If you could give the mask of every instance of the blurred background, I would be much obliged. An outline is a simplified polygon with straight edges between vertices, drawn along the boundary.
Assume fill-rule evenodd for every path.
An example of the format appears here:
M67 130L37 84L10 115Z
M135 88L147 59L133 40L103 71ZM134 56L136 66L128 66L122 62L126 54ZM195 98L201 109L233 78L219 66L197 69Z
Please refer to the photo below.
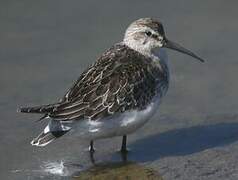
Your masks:
M126 28L133 21L142 17L152 17L160 19L163 23L167 37L193 51L207 61L203 64L196 61L190 57L173 51L167 50L171 73L171 82L169 91L163 102L159 111L144 127L129 137L129 147L131 151L128 156L128 160L157 171L165 179L238 179L238 165L236 161L238 154L238 115L237 111L238 103L237 99L238 85L237 80L238 72L237 49L238 35L237 10L238 2L233 0L229 1L222 0L194 1L185 0L175 1L169 0L165 1L155 0L147 1L137 0L126 1L92 0L83 1L71 0L31 1L27 0L17 1L11 1L1 0L0 5L0 20L1 24L0 33L0 112L1 116L0 125L0 179L57 179L68 179L71 174L85 170L91 166L86 149L88 144L69 137L64 137L44 148L31 147L30 142L42 129L46 122L36 123L37 115L30 115L15 113L18 106L46 104L58 101L81 73L87 67L104 51L113 44L122 40ZM96 141L96 161L101 162L117 161L119 158L115 151L119 148L121 138ZM76 165L62 170L62 162L71 162Z

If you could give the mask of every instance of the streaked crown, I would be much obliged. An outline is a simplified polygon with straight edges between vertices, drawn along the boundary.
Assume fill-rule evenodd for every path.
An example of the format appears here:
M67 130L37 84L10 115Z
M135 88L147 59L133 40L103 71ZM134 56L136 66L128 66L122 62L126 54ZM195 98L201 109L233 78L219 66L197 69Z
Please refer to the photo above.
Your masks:
M133 22L126 30L123 42L129 47L133 49L146 56L152 56L153 54L153 49L158 48L167 48L175 50L193 57L198 60L202 62L204 62L204 60L195 54L191 51L174 42L169 40L166 38L163 26L161 22L157 20L150 18L142 18Z
M133 22L127 29L125 33L124 40L123 40L126 45L135 50L136 50L145 55L149 55L150 54L152 49L157 47L161 47L163 46L163 42L165 35L164 29L163 28L162 23L157 20L150 18L142 18Z

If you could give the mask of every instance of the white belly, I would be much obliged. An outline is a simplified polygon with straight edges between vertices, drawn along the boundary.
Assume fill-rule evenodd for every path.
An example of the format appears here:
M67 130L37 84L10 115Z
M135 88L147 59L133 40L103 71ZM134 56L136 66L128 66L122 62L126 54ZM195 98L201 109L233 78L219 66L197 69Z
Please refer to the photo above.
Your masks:
M76 135L83 140L93 140L102 138L106 138L116 136L120 136L132 133L133 132L144 125L150 118L155 112L158 108L162 98L158 96L164 96L166 92L168 87L158 87L159 95L153 99L153 101L147 107L147 108L141 111L136 111L136 110L128 112L118 115L114 115L109 118L102 119L94 121L91 121L86 119L77 121L69 122L62 122L62 126L67 127L65 128L71 129L68 134ZM163 49L159 49L159 52L155 53L153 57L155 62L159 61L159 60L167 64L167 54ZM169 73L168 76L169 78Z
M111 137L116 136L120 136L132 133L133 132L144 125L150 118L155 112L158 108L160 102L159 98L153 102L145 109L141 111L134 111L126 112L122 114L113 116L109 118L103 119L96 121L85 120L79 121L72 127L71 133L85 140L92 140Z

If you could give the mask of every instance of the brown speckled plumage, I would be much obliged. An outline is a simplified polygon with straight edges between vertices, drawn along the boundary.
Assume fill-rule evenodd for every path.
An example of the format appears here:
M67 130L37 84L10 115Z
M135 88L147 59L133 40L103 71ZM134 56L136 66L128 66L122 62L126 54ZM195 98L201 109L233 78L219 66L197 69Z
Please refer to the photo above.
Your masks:
M136 25L137 26L146 26L157 32L159 32L159 34L164 36L165 34L163 26L161 22L152 18L142 18L144 19L140 19L134 22Z
M180 45L169 40L166 36L162 25L160 21L150 18L141 18L131 23L125 32L122 42L114 45L100 56L93 65L84 71L75 83L58 103L35 107L20 108L20 112L31 113L39 113L45 115L39 120L49 117L50 121L41 134L31 141L31 144L35 146L45 146L57 138L70 131L75 133L81 138L89 140L90 144L90 153L94 152L93 141L97 139L118 136L122 136L121 152L127 152L126 145L127 135L133 132L144 125L151 116L155 113L158 108L162 98L165 94L168 88L169 80L169 73L166 54L162 48L168 48L178 51L193 57L204 63L204 60L192 52L186 49Z
M61 120L65 121L72 120L78 120L86 118L93 120L99 119L103 117L107 117L116 113L122 113L131 110L143 110L148 104L152 102L153 98L157 95L161 96L168 88L168 74L166 66L162 63L156 65L153 60L139 53L120 43L107 50L95 63L86 70L69 90L60 103L41 107L41 111L37 108L40 113L45 113L50 117L56 120Z

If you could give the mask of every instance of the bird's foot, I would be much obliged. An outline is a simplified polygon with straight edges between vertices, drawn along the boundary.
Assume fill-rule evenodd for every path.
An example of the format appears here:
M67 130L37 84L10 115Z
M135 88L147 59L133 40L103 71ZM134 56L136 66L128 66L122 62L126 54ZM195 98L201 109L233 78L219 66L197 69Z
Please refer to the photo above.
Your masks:
M121 149L116 152L120 153L121 159L123 162L127 162L127 158L128 154L130 151L130 149L126 148L125 149Z
M125 154L129 153L130 151L130 149L126 148L121 148L120 151L120 153Z
M90 159L91 163L95 165L94 152L89 151Z
M123 149L125 150L120 150L121 158L123 162L127 162L127 161L128 157L127 159L129 151L128 149Z
M89 145L88 150L90 153L95 153L95 148L91 146L90 147Z
M95 165L95 161L94 156L95 150L93 145L93 141L91 139L89 149L90 159L93 165L94 163Z
M92 139L90 142L89 148L88 148L90 153L94 153L95 151Z

